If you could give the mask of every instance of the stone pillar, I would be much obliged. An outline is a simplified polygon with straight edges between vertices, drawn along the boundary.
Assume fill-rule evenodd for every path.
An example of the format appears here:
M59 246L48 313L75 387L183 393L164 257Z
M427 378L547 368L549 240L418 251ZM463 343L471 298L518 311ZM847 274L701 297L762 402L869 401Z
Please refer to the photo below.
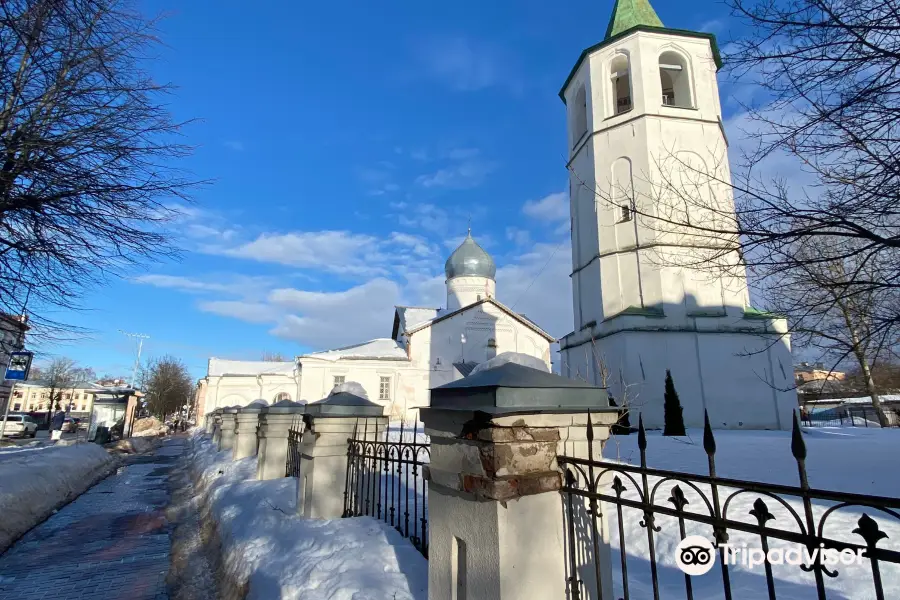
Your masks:
M388 424L388 418L384 416L384 407L348 392L340 392L307 406L307 427L302 438L300 480L298 487L297 511L299 515L309 518L326 519L340 518L343 513L347 472L348 440L354 437L381 441Z
M222 418L221 415L222 409L218 408L213 412L212 419L212 441L218 449L221 430L221 422Z
M264 405L251 404L250 406L240 409L235 416L236 427L235 430L235 439L233 449L233 460L237 460L256 455L258 442L257 431L260 413Z
M288 430L300 421L304 413L305 405L291 401L281 401L271 406L263 407L260 412L259 421L259 441L257 475L257 480L267 480L285 477L288 442Z
M220 451L233 449L235 428L235 417L240 407L229 407L222 410L221 419L220 432L217 449Z
M561 488L564 478L557 462L558 454L586 457L588 409L594 426L594 457L599 460L601 447L617 417L616 409L609 407L605 390L518 365L507 364L431 390L431 407L421 410L426 432L431 436L431 461L428 468L429 512L429 600L569 600L568 581L567 526ZM593 562L578 565L578 575L585 583L585 598L613 598L607 521L604 516L598 520L602 595L597 596Z

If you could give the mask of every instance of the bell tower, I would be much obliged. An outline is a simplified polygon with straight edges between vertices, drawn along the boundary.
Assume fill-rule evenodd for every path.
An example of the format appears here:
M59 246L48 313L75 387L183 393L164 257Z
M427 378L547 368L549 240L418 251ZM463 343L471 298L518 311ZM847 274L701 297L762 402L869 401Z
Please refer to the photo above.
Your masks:
M741 256L737 248L721 252L717 269L706 268L701 258L712 242L727 244L686 225L734 215L727 150L716 76L721 61L714 35L666 28L647 0L616 0L603 41L583 51L559 93L567 109L572 251L574 331L560 340L562 374L599 384L603 372L614 396L629 402L628 393L639 396L646 425L661 426L665 369L670 369L683 402L686 425L702 426L704 409L708 410L715 427L784 428L790 425L790 411L797 403L779 390L792 387L792 366L785 320L751 308ZM720 391L718 385L744 388Z

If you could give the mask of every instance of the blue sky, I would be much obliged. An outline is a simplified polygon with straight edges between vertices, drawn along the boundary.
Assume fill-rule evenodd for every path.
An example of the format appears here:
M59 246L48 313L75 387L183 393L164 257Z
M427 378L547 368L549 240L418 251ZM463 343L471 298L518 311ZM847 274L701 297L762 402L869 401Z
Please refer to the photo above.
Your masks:
M177 355L200 377L210 356L257 360L264 350L291 355L391 334L393 304L444 305L443 263L472 220L473 235L498 260L498 299L531 317L556 336L571 330L570 257L566 189L564 107L556 94L581 50L603 38L613 1L421 2L261 2L144 0L147 13L169 12L159 29L166 45L149 68L157 79L178 85L170 107L178 119L200 118L184 130L187 142L198 147L185 166L214 183L200 191L176 228L184 255L180 262L151 265L85 296L86 311L54 316L93 332L78 343L39 348L47 353L69 356L101 373L129 373L135 346L117 330L150 334L144 356ZM711 31L727 39L728 15L725 6L708 0L687 4L661 0L653 4L666 26ZM726 117L735 106L723 92Z

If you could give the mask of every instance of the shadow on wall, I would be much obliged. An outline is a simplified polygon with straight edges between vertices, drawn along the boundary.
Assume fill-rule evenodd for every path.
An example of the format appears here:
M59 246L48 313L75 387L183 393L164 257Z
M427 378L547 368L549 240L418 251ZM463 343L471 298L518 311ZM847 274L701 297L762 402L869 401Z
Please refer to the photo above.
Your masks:
M561 352L562 375L608 387L617 404L629 406L634 424L640 412L648 429L662 427L665 371L669 369L681 401L686 427L702 427L704 410L708 410L713 428L786 429L790 427L791 411L797 406L789 337L776 333L764 333L770 315L741 307L701 307L693 295L688 295L682 304L666 304L648 308L630 308L590 327L594 338L578 338L579 345L571 346ZM584 327L580 334L585 337L589 328Z

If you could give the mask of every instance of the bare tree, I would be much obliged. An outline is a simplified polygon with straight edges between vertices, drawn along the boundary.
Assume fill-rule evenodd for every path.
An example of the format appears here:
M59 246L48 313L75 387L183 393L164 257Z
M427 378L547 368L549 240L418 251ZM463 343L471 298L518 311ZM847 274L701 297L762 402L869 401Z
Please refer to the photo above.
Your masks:
M79 369L74 360L64 357L60 357L52 360L46 367L41 369L40 373L49 390L49 402L46 417L46 421L49 426L54 411L62 410L62 400L64 391L71 388L76 379Z
M74 307L85 284L93 288L106 277L123 274L130 266L174 254L164 227L177 213L171 199L184 198L194 183L175 166L190 150L176 139L181 124L172 121L164 103L171 87L155 83L142 66L158 42L154 34L154 21L145 19L129 0L8 0L0 4L0 92L0 310L19 315L29 298L39 309L32 322L45 332L60 324L50 319L48 307Z
M270 352L266 351L262 353L261 360L267 362L283 362L290 361L284 355L279 352Z
M179 412L185 404L189 404L194 390L194 383L183 362L173 356L166 356L159 359L151 360L146 370L144 389L148 402L148 409L151 414L164 419L169 415Z
M858 255L840 262L824 263L818 260L818 256L831 254L825 247L831 239L819 237L795 244L796 267L788 270L783 276L781 285L772 288L769 293L772 305L792 317L792 326L796 341L807 348L816 350L834 366L848 359L855 362L861 386L870 397L882 426L888 426L889 422L882 407L872 366L891 357L898 347L897 330L884 315L895 310L900 297L896 290L877 288L860 289L853 282L871 276L872 262L864 260Z

